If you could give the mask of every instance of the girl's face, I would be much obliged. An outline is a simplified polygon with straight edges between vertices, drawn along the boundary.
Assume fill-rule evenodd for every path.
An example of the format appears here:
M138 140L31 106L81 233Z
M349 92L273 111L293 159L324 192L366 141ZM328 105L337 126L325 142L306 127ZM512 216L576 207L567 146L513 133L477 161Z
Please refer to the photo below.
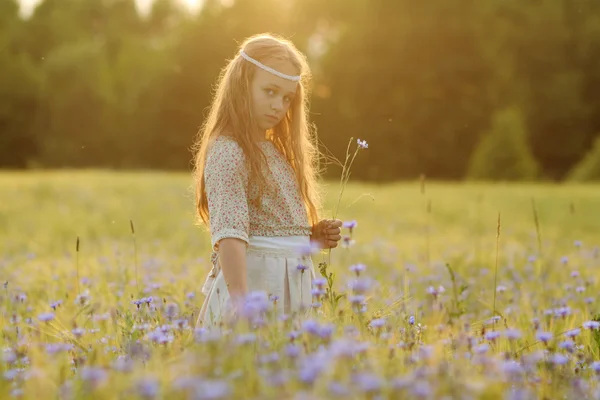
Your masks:
M298 83L277 76L256 66L256 71L251 85L252 103L252 110L260 130L262 132L272 128L280 122L286 114L296 93ZM273 61L264 64L284 74L291 75L297 75L298 71L292 64L287 61Z

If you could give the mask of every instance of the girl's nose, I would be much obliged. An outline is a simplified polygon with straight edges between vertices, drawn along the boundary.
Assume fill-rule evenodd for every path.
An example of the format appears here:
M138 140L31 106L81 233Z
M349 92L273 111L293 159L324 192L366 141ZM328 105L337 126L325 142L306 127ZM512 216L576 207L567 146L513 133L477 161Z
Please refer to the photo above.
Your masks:
M281 99L275 99L272 104L271 107L273 110L279 111L281 110L283 106L282 101Z

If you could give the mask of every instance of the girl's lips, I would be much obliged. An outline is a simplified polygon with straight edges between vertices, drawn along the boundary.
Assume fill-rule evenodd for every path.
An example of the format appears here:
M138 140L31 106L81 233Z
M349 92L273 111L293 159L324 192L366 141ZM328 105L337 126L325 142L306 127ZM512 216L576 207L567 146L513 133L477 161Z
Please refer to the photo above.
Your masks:
M273 121L277 121L278 120L277 117L270 115L267 114L266 117L271 120Z

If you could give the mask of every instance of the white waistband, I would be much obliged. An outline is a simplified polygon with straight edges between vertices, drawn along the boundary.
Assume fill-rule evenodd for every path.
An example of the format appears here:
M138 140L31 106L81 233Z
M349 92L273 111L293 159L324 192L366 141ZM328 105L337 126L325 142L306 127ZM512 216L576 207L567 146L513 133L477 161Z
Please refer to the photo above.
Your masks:
M310 244L310 240L309 236L276 236L272 237L262 236L249 236L249 246L253 248L262 249L296 249Z

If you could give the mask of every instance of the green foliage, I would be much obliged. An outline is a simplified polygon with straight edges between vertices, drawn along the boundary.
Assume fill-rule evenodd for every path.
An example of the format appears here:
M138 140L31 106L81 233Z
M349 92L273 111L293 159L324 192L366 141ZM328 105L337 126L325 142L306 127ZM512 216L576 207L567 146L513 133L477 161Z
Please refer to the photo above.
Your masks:
M498 111L494 115L491 128L482 138L471 159L468 174L468 178L479 180L503 180L510 181L535 179L538 174L538 168L527 143L527 133L523 119L518 110L513 108Z
M580 182L589 181L600 181L600 135L595 141L592 148L573 169L569 174L568 179L570 181Z

